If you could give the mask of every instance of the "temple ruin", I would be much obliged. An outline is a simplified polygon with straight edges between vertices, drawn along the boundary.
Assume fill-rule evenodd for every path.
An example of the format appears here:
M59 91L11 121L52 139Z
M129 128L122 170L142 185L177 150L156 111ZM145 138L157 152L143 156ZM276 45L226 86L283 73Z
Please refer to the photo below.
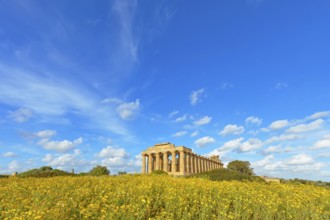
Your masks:
M171 175L178 176L184 176L202 172L209 171L214 169L223 168L223 165L220 160L218 155L207 157L201 156L193 153L191 149L183 146L179 146L175 147L175 145L170 143L160 143L153 146L142 152L142 173L151 173L152 171L159 170L164 171Z

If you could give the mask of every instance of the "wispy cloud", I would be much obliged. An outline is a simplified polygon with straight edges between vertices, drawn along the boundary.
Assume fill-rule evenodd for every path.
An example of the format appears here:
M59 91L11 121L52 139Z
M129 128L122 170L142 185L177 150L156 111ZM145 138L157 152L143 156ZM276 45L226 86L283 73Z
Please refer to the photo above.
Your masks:
M312 149L324 149L329 148L330 150L330 134L326 135L322 138L323 139L317 141L313 146Z
M2 154L3 157L12 158L12 157L16 157L19 156L15 153L10 151L8 152L6 152Z
M45 73L38 70L30 70L11 67L0 63L0 74L1 78L0 83L0 102L13 107L19 107L23 106L32 111L38 116L60 117L61 118L65 117L68 113L74 114L85 119L85 120L93 122L91 124L99 128L109 130L117 134L126 134L128 133L123 124L120 123L116 118L115 109L107 106L101 105L99 95L85 86L57 77L52 77L57 74L47 72Z
M303 154L296 154L291 157L281 160L276 160L274 156L273 155L269 155L262 159L258 161L252 162L252 167L253 167L262 173L274 173L290 171L292 177L292 173L296 173L303 174L309 173L311 174L314 172L318 171L323 167L326 165L324 163L315 161L313 157L311 155Z
M289 125L289 121L285 119L286 120L279 120L272 122L269 126L270 129L273 130L278 130L283 128Z
M118 106L117 109L116 109L119 115L122 119L126 120L130 119L136 115L140 108L140 103L139 99L135 99L137 100L134 102L123 103Z
M198 147L202 148L209 144L211 144L216 142L214 138L209 136L206 136L198 139L194 142Z
M177 132L171 136L175 137L179 137L184 136L189 132L185 131L179 131Z
M83 140L80 136L80 138L76 139L73 141L66 140L58 141L52 141L47 139L43 139L37 143L40 145L45 149L48 150L53 150L57 152L63 153L68 151L74 148L83 142Z
M167 116L170 118L171 118L178 114L180 112L178 111L173 111Z
M9 118L10 118L16 122L21 123L28 121L32 116L33 114L31 110L26 108L20 108L15 111L11 112L10 111Z
M258 125L258 126L262 124L262 119L259 118L254 116L249 116L251 117L246 118L245 123L248 124L253 124Z
M199 131L195 131L193 132L192 132L190 136L193 137L198 136L199 135Z
M179 122L181 122L186 121L189 117L188 113L187 115L186 113L185 115L178 117L173 121L178 123Z
M113 70L119 74L128 73L131 69L139 60L138 53L139 55L139 34L135 32L138 29L134 29L136 12L138 7L138 0L115 0L112 6L112 11L116 17L118 22L118 35L116 44L114 44L117 48L113 52L111 59L112 60Z
M301 133L316 130L320 129L324 122L324 120L322 119L318 119L310 123L306 124L299 124L291 127L286 130L286 132L291 133Z
M230 125L226 125L223 130L218 134L224 136L231 134L235 134L236 135L241 134L245 130L243 126L239 126L235 124L228 124Z
M312 119L312 120L320 118L329 117L330 117L330 111L324 111L320 112L317 112L307 117L307 119Z
M197 126L205 125L210 123L212 119L212 118L213 117L205 116L201 118L195 121L194 120L194 125Z
M275 89L279 90L283 89L288 88L288 84L284 82L279 82L275 84Z
M234 87L235 86L231 83L226 82L222 84L221 87L222 90L226 90Z
M202 94L204 93L204 89L202 88L196 91L193 91L190 96L190 101L191 105L195 106L198 102L201 102Z

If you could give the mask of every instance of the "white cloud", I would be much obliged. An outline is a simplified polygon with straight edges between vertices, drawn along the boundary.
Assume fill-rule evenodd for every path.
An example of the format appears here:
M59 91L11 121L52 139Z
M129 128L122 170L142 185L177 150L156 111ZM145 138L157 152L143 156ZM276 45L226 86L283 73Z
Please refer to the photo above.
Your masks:
M193 91L190 96L190 101L191 105L195 106L197 103L201 101L201 97L204 92L204 89L203 88L196 91Z
M262 119L259 118L254 116L249 116L251 117L246 118L245 122L247 123L245 124L254 124L258 125L258 126L262 124Z
M118 39L114 41L113 48L113 52L111 62L114 71L119 74L127 73L131 70L134 65L138 63L139 40L138 36L140 36L136 33L137 29L134 26L136 20L135 17L138 4L137 0L115 0L112 6L112 10L118 21L116 32L118 35Z
M218 155L222 156L226 154L228 152L238 148L241 146L241 142L245 139L241 137L241 138L234 139L224 143L223 145L209 153L209 155Z
M12 173L15 172L21 171L22 169L21 165L15 160L11 162L10 162L8 166L8 171Z
M198 120L194 121L194 125L199 126L204 125L210 123L210 122L212 119L212 117L206 116L203 117Z
M104 148L103 148L98 155L99 157L104 158L113 158L117 157L122 158L127 158L128 156L128 155L125 150L125 149L117 147L112 146L108 146Z
M324 122L324 120L320 119L318 119L308 124L299 124L295 126L293 126L287 129L286 132L291 133L301 133L316 130L321 128L321 126Z
M49 138L55 136L57 132L54 130L44 130L34 133L34 136L38 138Z
M128 153L126 152L124 148L116 147L112 146L108 146L108 147L102 149L97 155L98 157L102 158L101 163L101 165L109 167L111 172L120 171L138 171L135 169L139 168L138 172L139 170L140 172L140 167L142 162L141 160L141 156L139 155L135 156L133 160L129 157Z
M180 112L178 111L172 111L169 115L168 117L171 118L178 114Z
M101 103L106 104L121 104L123 101L117 98L105 98L107 99L103 99L101 102Z
M226 90L234 87L235 86L231 83L226 82L222 84L221 87L222 90Z
M216 154L222 156L229 152L231 152L235 151L239 153L244 153L248 152L261 148L263 145L262 141L256 138L251 138L244 142L243 143L244 138L243 137L239 137L241 138L234 139L224 143L224 144L210 153L209 155L214 154Z
M62 153L66 152L74 148L80 144L83 143L83 138L79 138L73 141L64 140L62 141L52 141L46 138L40 140L38 143L40 145L45 149L48 150L53 150Z
M275 142L286 141L293 140L297 140L302 138L302 136L293 134L283 134L279 136L274 136L269 138L264 142L267 144L273 143Z
M199 131L194 131L193 134L192 132L190 136L193 137L198 136L199 135Z
M277 145L275 146L270 146L264 150L263 151L264 154L268 154L277 153L283 152L283 148L282 150L281 145Z
M61 78L59 73L46 72L42 67L39 69L20 69L17 67L0 64L0 73L1 77L0 84L0 102L9 106L23 106L33 112L35 115L42 116L44 120L52 120L58 123L66 113L74 114L87 122L88 126L100 128L122 135L127 135L128 133L124 126L115 116L115 110L100 104L99 98L99 94L92 90L80 83L67 81L66 78Z
M179 131L177 132L171 136L175 137L179 137L184 136L189 132L185 131Z
M315 162L313 158L309 155L303 154L299 154L283 160L278 160L276 161L273 155L269 155L262 159L258 161L252 162L252 166L260 172L265 173L278 173L276 174L285 173L290 173L291 179L293 173L297 173L298 175L307 173L312 174L316 172L320 171L321 168L325 166L325 164L321 162Z
M244 127L242 126L238 126L234 124L228 124L230 125L226 125L223 130L218 134L224 136L231 134L233 134L237 135L242 133L243 131L244 133Z
M283 82L280 82L276 84L275 87L276 89L280 90L288 87L288 84Z
M330 111L325 111L321 112L317 112L307 117L307 119L316 119L326 117L330 117Z
M9 117L10 118L16 122L21 123L27 121L31 118L33 114L31 110L26 108L19 108L19 109L13 112L10 112Z
M223 151L232 150L240 147L241 146L241 142L245 139L243 138L238 138L227 142L221 147L219 148Z
M71 171L71 169L83 168L90 166L91 164L90 162L82 158L80 150L76 149L72 154L63 154L59 155L47 154L43 157L42 161L46 163L49 166L64 170Z
M124 102L123 100L116 98L107 98L101 101L102 104L114 104L112 105L116 106L116 111L120 118L124 120L128 120L133 118L138 112L140 109L140 100L138 99L134 100L136 101L128 102Z
M215 139L214 138L209 136L206 136L198 139L194 142L197 146L201 148L204 147L206 146L204 145L215 143Z
M239 146L238 151L241 152L248 152L261 148L263 145L262 141L258 140L260 139L254 138L250 138L248 141L244 142Z
M289 124L288 120L277 120L279 121L275 121L270 124L269 127L271 130L278 130L283 128L289 125Z
M315 142L312 148L313 149L319 149L330 148L330 135L328 134L329 135L325 135L322 139L317 141L318 142Z
M137 100L135 102L123 103L118 106L116 110L117 110L117 112L122 119L126 120L130 119L139 111L140 105L139 99L135 99Z
M5 152L4 154L3 152L3 157L16 157L19 156L15 153L13 152Z
M304 154L298 154L300 155L296 155L292 157L287 160L286 164L291 165L299 165L310 164L314 163L314 161L312 157L308 155Z
M174 122L178 122L176 123L186 121L188 119L189 115L186 114L180 117L177 117L174 121Z
M254 167L262 167L260 168L267 166L272 163L273 163L274 157L273 155L269 155L267 156L262 159L258 161L253 162L250 164Z

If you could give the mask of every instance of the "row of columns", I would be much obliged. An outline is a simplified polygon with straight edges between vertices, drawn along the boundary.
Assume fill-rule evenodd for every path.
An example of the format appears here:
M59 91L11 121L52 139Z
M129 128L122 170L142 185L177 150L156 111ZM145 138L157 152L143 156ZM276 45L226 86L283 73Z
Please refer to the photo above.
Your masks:
M176 151L172 152L168 152L162 153L163 152L146 154L144 152L142 155L142 173L150 173L155 170L160 170L171 173L178 172L182 175L198 173L208 171L215 169L222 168L223 166L221 162L217 161L207 158L191 153L183 151ZM168 159L171 155L171 160Z

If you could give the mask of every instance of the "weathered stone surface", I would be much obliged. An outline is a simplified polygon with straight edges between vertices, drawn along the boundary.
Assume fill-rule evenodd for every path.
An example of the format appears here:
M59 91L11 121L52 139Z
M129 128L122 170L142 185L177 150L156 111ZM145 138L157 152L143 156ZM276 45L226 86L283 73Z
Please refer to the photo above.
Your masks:
M142 152L142 173L150 173L155 170L161 170L175 176L183 176L201 172L208 171L215 169L222 168L223 166L217 154L208 158L193 153L191 149L186 147L182 146L175 147L175 145L170 143L160 143L153 146Z

